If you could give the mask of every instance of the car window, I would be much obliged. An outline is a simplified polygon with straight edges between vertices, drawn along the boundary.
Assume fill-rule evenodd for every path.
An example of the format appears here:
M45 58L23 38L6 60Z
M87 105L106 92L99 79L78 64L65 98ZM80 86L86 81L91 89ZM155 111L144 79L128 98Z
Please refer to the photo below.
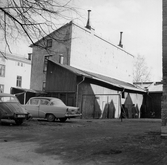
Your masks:
M44 99L40 99L40 104L43 105L48 105L49 101L50 100Z
M31 105L38 105L39 103L39 99L31 99L29 103Z
M15 97L11 96L3 97L4 96L0 97L0 102L18 102L18 101Z
M51 106L55 106L53 105L58 106L65 106L65 105L62 100L56 99L54 100L52 100L50 104Z

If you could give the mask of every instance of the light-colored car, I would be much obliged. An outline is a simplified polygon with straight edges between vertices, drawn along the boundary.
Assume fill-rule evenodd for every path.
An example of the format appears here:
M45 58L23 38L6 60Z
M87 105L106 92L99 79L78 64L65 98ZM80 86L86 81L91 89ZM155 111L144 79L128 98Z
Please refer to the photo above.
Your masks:
M32 115L32 118L42 118L46 119L50 122L56 121L55 120L55 119L59 119L61 122L65 122L68 118L73 118L81 116L81 114L78 107L76 107L66 106L63 102L63 101L57 98L49 97L31 97L28 102L24 105L23 106L26 110L27 111Z
M17 125L21 125L25 119L28 119L32 116L23 108L22 108L20 103L17 98L13 95L12 94L0 93L0 121L1 123L1 119L7 119L14 120Z

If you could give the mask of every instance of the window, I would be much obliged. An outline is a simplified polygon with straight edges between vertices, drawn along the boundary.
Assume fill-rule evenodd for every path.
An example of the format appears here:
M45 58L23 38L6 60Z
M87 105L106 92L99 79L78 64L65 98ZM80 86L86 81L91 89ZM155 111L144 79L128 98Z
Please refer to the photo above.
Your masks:
M47 39L47 48L52 47L52 39Z
M45 72L46 74L47 70L47 66L48 60L46 56L44 59L44 61L43 72Z
M40 101L41 106L42 105L48 105L49 101L50 100L42 99Z
M5 65L1 65L0 63L0 77L5 77Z
M47 65L49 58L53 55L47 55L49 56L44 56L44 60L43 71L45 74L47 71Z
M3 93L4 91L4 85L2 84L0 84L0 93Z
M55 106L65 106L65 104L63 103L64 102L59 99L55 99L51 101L53 102L50 103L51 106L57 105Z
M43 90L44 91L46 87L46 82L44 80L42 88Z
M17 87L21 87L22 85L22 76L17 76L16 85Z
M8 96L10 97L6 96L8 97L2 97L4 96L0 97L1 102L18 102L17 98L16 97Z
M39 103L39 99L31 99L29 102L30 105L38 105Z

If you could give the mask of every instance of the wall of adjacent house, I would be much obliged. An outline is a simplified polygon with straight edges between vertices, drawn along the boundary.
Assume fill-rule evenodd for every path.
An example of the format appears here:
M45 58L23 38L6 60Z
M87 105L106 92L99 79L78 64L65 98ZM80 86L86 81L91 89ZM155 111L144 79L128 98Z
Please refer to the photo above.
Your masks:
M88 81L86 81L79 85L78 102L78 106L80 107L82 114L82 118L119 118L120 116L121 108L120 95L118 92L118 91L101 86L97 84L93 84Z
M51 91L58 92L76 92L76 75L68 70L50 61L48 61L47 79L46 87L46 91L49 92L53 92Z
M133 56L126 52L122 49L118 47L113 45L107 41L93 34L95 33L85 28L81 28L73 24L72 29L72 37L71 52L71 56L70 65L81 69L97 73L114 78L124 81L132 83L133 59Z
M8 55L6 60L4 57L0 57L0 64L5 65L5 76L3 77L0 76L0 84L4 85L4 93L10 93L10 88L12 87L16 87L17 76L21 76L22 79L21 84L21 88L25 88L28 89L30 88L30 84L31 66L31 61L24 59L26 60L21 60L20 58L15 56L13 59L11 54L11 57L8 57Z
M37 42L36 44L40 46L32 46L33 50L32 55L32 61L31 80L31 89L39 90L43 90L43 83L46 82L46 72L44 72L44 64L45 56L47 56L47 58L52 60L56 62L60 62L60 58L62 55L63 59L63 64L69 64L70 49L71 49L70 45L71 41L71 24L69 23L63 27L47 36L46 37L46 38ZM47 47L47 39L52 39L52 45L51 47Z

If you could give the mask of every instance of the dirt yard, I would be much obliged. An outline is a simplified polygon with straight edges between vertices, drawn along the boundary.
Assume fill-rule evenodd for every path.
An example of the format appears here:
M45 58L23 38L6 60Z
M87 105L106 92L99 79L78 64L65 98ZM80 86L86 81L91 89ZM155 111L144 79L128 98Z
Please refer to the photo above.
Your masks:
M161 125L160 120L133 120L127 119L122 121L114 119L110 120L92 120L74 119L69 121L68 119L66 123L54 122L50 123L46 121L33 120L25 122L22 126L18 126L8 123L3 123L0 126L0 165L167 165L167 139L162 139L160 135L160 127Z

